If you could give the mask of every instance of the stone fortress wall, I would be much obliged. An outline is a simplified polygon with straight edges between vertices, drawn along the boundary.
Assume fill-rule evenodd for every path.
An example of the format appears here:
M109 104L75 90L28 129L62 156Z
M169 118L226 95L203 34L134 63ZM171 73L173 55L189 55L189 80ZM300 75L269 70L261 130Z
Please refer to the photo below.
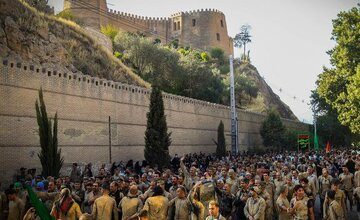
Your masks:
M64 9L70 10L74 16L80 19L85 25L100 30L101 25L111 24L125 31L134 32L141 32L153 37L158 38L164 43L168 43L175 39L179 40L180 45L189 46L205 50L217 47L223 49L226 55L233 55L233 40L228 35L225 15L221 12L215 9L204 9L185 12L181 12L173 14L169 17L165 17L159 18L139 16L110 9L107 6L106 0L64 0Z
M111 119L111 129L112 155L113 161L126 161L130 159L138 160L143 159L144 137L146 126L146 113L148 112L149 100L151 90L76 73L64 73L41 66L36 66L13 60L6 60L0 59L0 72L0 179L8 179L20 166L40 168L40 163L37 155L40 150L35 108L35 102L38 97L38 89L42 87L48 114L52 118L57 111L59 120L58 134L59 144L66 163L78 162L82 163L93 162L103 163L109 161L109 115ZM213 153L216 148L212 139L217 139L217 130L220 120L224 121L227 147L230 151L230 108L226 106L165 93L163 93L165 112L167 117L168 129L172 134L172 144L170 148L171 155L198 152ZM265 115L246 111L238 110L240 151L263 145L259 131L260 127ZM289 128L304 131L308 131L308 125L295 121L283 119L284 124Z

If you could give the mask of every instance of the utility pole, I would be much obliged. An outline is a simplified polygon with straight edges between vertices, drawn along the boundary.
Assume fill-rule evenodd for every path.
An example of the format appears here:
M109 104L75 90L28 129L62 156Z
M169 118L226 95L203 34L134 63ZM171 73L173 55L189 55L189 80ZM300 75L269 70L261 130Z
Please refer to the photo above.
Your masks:
M236 108L235 96L234 85L234 77L233 60L233 56L231 55L229 56L230 64L230 97L231 101L230 105L231 121L231 151L233 155L237 154L238 152L238 124Z
M111 118L110 115L108 119L109 119L108 125L109 123L109 161L110 165L112 163L112 159L111 146L112 145L111 140Z

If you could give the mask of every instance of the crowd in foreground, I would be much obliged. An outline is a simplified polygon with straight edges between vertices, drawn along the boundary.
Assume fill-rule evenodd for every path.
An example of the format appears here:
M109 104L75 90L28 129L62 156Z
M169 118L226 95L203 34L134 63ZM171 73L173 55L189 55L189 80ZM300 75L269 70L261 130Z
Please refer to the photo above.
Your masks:
M37 219L38 212L30 201L28 192L24 186L31 186L37 197L44 205L55 219L69 220L82 219L107 220L116 219L129 220L134 219L167 220L222 220L226 219L273 220L277 219L282 220L292 219L296 220L317 219L341 220L346 219L350 211L360 212L360 153L353 150L334 150L329 153L303 152L273 152L261 155L244 154L219 158L210 155L198 154L190 154L180 158L176 154L168 168L160 170L156 167L151 167L144 161L135 163L131 160L126 163L113 163L108 168L105 164L95 171L90 163L80 168L75 162L69 174L57 178L50 176L46 177L35 175L34 170L21 169L14 178L14 182L5 192L0 192L0 219L19 220Z

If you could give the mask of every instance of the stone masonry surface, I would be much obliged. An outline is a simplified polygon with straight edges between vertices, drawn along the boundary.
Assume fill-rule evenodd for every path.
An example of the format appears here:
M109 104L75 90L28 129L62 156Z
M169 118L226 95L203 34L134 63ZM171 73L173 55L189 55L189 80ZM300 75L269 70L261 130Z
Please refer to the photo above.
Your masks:
M58 136L60 148L65 159L65 165L76 161L80 163L95 162L104 163L109 161L109 115L111 119L112 160L116 161L132 159L137 160L143 159L144 139L144 134L146 127L146 113L148 112L149 98L151 90L80 74L57 72L56 70L24 63L20 61L0 59L0 179L8 179L22 166L30 168L32 167L40 169L40 163L37 155L40 150L35 108L35 102L38 97L38 89L42 87L48 115L52 118L57 111L59 120ZM220 120L224 121L227 146L230 150L230 113L230 109L226 106L164 93L165 113L167 117L168 128L172 135L172 144L170 148L171 155L202 151L206 153L213 153L216 147L212 139L217 139L217 128ZM238 110L240 150L263 146L259 130L265 115L246 111ZM283 119L284 124L289 128L304 131L308 131L308 125L295 121Z

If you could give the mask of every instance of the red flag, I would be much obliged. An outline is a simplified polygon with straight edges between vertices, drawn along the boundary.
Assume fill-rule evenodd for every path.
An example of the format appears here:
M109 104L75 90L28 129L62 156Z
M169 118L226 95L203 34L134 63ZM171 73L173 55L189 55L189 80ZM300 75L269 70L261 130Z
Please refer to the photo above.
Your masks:
M327 141L326 150L325 148L327 154L328 153L329 153L331 149L329 141Z

